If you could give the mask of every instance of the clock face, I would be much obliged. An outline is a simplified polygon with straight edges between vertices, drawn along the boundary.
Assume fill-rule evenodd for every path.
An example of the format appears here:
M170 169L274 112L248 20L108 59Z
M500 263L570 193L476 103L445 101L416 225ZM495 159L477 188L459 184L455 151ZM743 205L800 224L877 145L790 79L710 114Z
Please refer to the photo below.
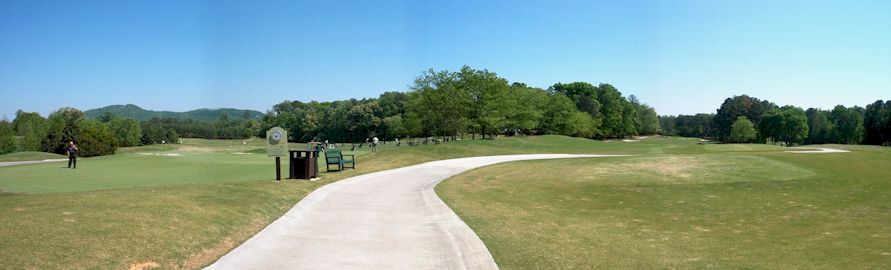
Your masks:
M271 135L271 143L274 144L278 144L282 137L282 133L279 131L273 131Z

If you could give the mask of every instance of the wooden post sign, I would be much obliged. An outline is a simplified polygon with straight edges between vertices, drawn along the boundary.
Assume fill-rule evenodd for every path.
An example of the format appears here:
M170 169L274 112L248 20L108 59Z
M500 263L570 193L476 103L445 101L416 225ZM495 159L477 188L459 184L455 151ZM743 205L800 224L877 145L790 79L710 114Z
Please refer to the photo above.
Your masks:
M274 156L276 159L276 180L279 181L281 180L280 167L280 157L288 155L287 136L287 131L280 127L275 127L267 131L267 152L268 156Z

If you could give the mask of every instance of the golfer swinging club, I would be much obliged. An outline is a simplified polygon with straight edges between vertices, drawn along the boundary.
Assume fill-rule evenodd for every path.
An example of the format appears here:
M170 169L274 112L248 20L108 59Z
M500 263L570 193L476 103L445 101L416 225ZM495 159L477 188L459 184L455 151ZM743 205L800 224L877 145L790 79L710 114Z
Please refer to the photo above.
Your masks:
M68 168L71 169L72 167L76 169L76 155L78 151L78 147L75 145L73 141L69 141L69 145L65 148L69 160L68 164Z

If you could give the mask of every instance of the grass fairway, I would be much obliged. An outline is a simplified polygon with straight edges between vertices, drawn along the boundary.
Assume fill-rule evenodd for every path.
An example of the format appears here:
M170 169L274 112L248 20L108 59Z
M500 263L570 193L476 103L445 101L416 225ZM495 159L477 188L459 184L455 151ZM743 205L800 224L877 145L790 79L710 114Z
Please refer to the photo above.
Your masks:
M116 155L81 159L76 170L60 169L61 164L40 164L0 167L0 240L0 269L63 269L67 268L106 269L125 269L135 264L157 265L165 269L197 269L212 262L276 219L311 191L325 184L355 175L446 158L485 155L528 153L646 153L660 143L650 142L628 143L595 141L557 136L501 138L493 141L467 140L436 145L402 146L383 145L377 153L368 153L368 147L359 152L357 169L338 173L322 173L322 181L274 181L273 160L262 154L263 140L207 140L185 139L182 145L158 145L120 149Z
M647 269L655 268L884 269L891 264L891 148L866 146L828 146L846 149L851 153L815 154L783 153L784 148L766 145L738 145L698 144L696 140L652 138L628 145L631 157L513 162L478 169L448 180L437 186L437 192L481 237L502 269L576 269L600 268Z

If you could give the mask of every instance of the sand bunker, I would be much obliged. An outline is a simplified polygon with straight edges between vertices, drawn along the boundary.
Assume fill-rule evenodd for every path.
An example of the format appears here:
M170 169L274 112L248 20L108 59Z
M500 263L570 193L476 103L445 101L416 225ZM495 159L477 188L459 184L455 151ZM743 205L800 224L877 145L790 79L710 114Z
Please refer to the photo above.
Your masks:
M793 150L785 151L783 152L796 153L806 153L804 154L811 153L840 153L851 152L847 150L846 150L830 148L810 147L805 147L801 148L796 149L798 150Z
M622 140L617 139L614 139L610 140L604 140L602 141L606 143L613 142L620 142L618 141L625 142L638 142L641 140L631 139L620 139Z

